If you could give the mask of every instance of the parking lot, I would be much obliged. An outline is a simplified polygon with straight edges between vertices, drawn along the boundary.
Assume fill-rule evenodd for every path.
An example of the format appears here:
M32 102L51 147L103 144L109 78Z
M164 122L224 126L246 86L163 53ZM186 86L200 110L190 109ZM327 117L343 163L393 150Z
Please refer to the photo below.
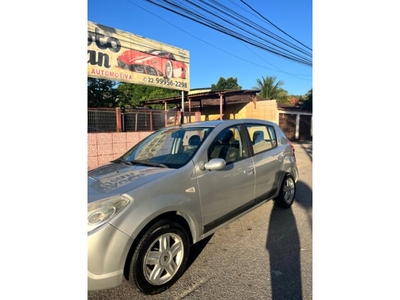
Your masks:
M297 158L300 176L298 183L296 200L290 210L276 208L271 201L254 210L245 216L237 220L204 241L192 247L189 266L181 278L168 290L161 294L153 296L144 295L134 289L125 281L121 286L109 290L88 292L88 300L101 299L220 299L312 299L312 142L294 143Z

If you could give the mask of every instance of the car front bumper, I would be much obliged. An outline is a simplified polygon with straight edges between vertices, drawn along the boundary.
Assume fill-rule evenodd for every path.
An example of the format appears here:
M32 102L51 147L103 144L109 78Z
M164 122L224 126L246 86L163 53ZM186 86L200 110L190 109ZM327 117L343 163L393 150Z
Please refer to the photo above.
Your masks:
M122 283L124 267L127 255L134 239L109 224L105 224L104 226L88 234L88 290L101 290L116 287Z

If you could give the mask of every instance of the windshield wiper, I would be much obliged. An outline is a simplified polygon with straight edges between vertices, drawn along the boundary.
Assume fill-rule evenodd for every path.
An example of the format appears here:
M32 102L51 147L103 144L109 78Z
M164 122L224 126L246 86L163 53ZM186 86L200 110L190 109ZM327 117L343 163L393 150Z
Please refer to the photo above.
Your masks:
M168 168L168 166L164 164L160 163L149 162L134 160L132 161L126 160L122 158L119 158L111 162L116 163L123 163L129 165L142 165L156 167L164 168Z
M168 166L164 164L160 163L149 162L134 160L132 161L126 161L126 162L131 164L132 165L142 165L156 167L164 168L168 168Z
M115 163L123 163L128 165L132 165L131 162L121 158L117 158L119 159L116 159L110 162Z

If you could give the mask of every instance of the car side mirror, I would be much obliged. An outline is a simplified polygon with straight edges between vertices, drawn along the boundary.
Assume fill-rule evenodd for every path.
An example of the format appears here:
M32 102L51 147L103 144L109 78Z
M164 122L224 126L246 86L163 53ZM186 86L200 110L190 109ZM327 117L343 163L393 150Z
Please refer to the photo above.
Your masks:
M218 158L213 158L215 159L211 159L209 162L205 162L201 161L199 164L199 166L202 171L209 170L213 170L215 171L224 169L226 165L226 161L224 159Z

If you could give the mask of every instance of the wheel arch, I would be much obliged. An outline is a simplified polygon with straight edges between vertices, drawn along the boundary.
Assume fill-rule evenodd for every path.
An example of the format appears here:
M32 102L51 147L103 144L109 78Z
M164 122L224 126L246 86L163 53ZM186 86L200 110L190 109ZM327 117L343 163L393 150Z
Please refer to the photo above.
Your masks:
M188 235L190 245L192 245L194 240L193 238L194 230L193 221L187 216L177 211L170 211L172 212L167 212L160 215L155 218L148 223L140 232L135 238L131 246L127 256L125 260L124 269L124 276L128 281L129 277L129 273L130 263L132 259L135 250L139 242L148 229L156 223L164 219L172 221L180 224L186 231Z
M291 171L286 171L288 172L285 172L283 177L279 185L278 191L277 195L273 197L274 205L284 208L289 208L292 204L293 203L297 188L296 185L297 180L296 179ZM293 196L290 198L292 199L290 204L285 202L283 195L284 185L287 177L289 177L293 180L294 186Z

